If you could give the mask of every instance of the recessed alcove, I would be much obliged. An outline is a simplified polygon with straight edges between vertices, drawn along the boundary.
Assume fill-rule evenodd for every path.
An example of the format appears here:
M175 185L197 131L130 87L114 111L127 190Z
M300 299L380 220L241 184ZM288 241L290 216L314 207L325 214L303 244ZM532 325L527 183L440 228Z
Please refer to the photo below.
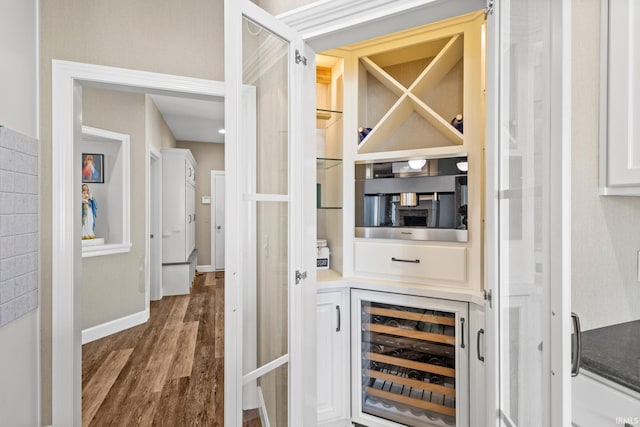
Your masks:
M89 153L102 155L102 182L87 183L92 197L96 200L97 210L95 229L96 239L104 239L104 244L90 240L82 246L82 257L93 257L127 252L131 251L130 226L130 139L129 135L87 126L82 126L82 140L79 146L81 151L78 155L77 167L82 165L82 153Z

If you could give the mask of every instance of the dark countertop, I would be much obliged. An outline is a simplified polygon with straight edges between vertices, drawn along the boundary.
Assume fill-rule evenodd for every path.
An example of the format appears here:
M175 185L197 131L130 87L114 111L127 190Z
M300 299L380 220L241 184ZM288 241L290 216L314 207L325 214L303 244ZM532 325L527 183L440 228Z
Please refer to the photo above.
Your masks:
M640 393L640 320L586 331L582 333L582 368L606 378L612 381Z

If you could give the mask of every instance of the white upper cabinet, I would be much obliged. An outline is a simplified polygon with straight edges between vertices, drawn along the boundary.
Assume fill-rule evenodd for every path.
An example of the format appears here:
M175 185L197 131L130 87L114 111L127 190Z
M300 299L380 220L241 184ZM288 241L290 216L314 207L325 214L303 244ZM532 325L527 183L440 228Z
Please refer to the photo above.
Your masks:
M600 177L600 195L619 195L640 196L640 18L640 11L634 0L603 0L602 5L601 94Z

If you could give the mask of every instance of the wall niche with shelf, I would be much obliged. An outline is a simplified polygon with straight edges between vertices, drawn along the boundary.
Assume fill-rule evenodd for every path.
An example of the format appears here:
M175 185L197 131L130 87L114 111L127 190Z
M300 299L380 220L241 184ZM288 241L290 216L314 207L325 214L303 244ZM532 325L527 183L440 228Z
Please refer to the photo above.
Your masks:
M316 150L317 182L317 239L326 241L330 251L330 269L342 273L342 243L343 171L343 136L344 132L343 121L343 59L326 55L317 55L316 82Z
M81 153L78 153L78 165L80 166L84 158L84 153L94 153L101 156L101 178L98 182L83 181L89 188L89 193L96 201L98 214L95 219L95 238L82 241L82 258L129 252L132 246L130 232L130 136L108 130L86 126L82 126L82 138L80 146Z

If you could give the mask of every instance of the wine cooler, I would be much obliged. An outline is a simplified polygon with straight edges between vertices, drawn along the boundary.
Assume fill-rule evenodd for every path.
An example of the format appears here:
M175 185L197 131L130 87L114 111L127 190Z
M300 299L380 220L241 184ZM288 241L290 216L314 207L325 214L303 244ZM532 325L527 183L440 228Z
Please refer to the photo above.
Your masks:
M353 421L370 427L395 426L446 426L469 427L468 350L468 325L464 324L468 316L468 303L362 290L352 290L353 349L360 349L360 353L353 351Z

